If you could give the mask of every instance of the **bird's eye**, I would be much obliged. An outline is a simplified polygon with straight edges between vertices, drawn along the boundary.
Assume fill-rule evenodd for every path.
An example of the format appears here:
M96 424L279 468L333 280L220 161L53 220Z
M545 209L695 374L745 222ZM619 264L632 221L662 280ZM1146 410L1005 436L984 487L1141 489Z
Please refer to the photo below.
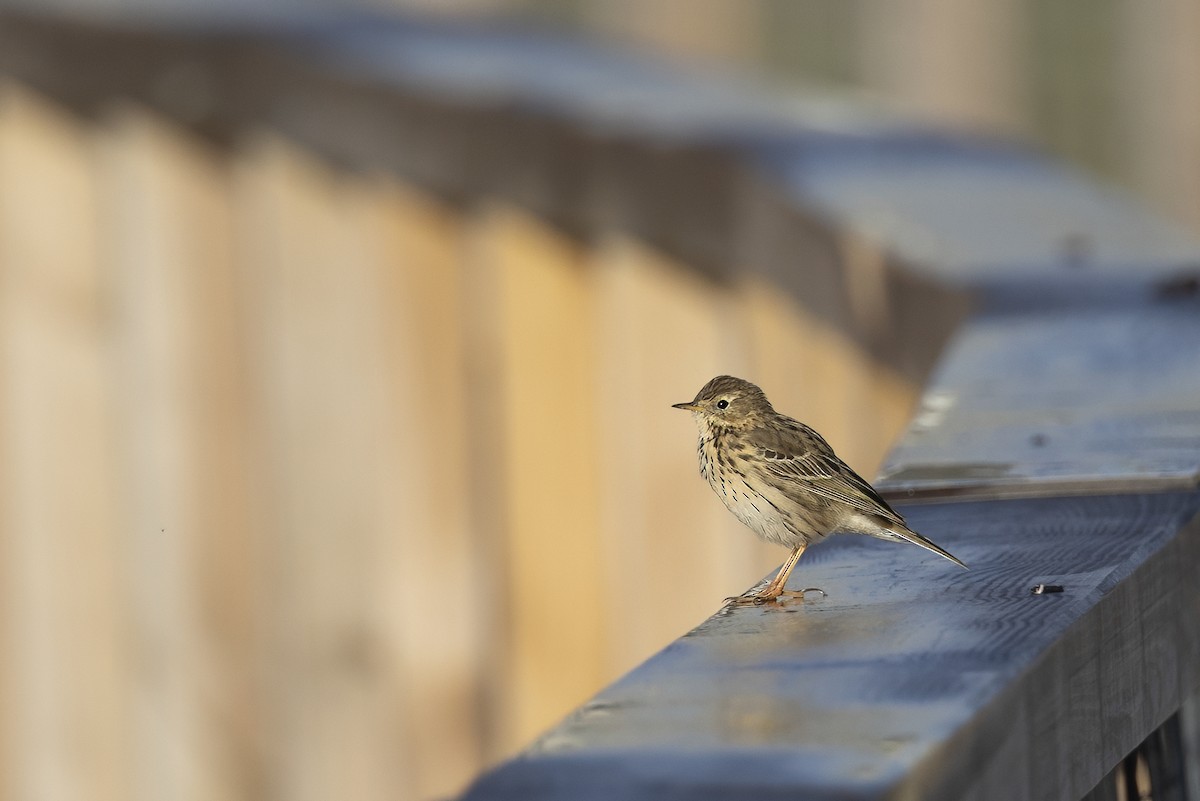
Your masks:
M717 408L722 409L726 409L729 405L729 401L725 399L721 399L716 404Z

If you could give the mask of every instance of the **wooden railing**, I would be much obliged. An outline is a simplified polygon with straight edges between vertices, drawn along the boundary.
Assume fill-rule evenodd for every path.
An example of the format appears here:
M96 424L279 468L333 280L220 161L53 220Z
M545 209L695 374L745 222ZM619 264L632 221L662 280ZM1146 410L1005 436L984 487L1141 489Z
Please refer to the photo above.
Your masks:
M5 571L2 770L6 797L164 798L187 790L218 798L418 798L447 793L584 702L531 751L483 776L469 793L478 798L796 797L1078 798L1099 784L1200 687L1197 495L1200 377L1194 241L1132 205L1018 149L883 120L853 106L783 104L746 86L716 84L539 37L384 23L166 31L79 25L4 12L0 23L0 245L0 483ZM714 617L586 704L586 697L667 643L779 560L731 520L695 475L692 425L666 408L720 371L755 377L784 408L818 427L852 465L869 474L929 383L908 434L883 467L884 484L918 527L972 564L962 575L885 544L834 541L805 557L803 581L830 594L799 609L741 609ZM1194 749L1194 715L1171 730ZM1030 595L1037 583L1063 585L1061 594Z

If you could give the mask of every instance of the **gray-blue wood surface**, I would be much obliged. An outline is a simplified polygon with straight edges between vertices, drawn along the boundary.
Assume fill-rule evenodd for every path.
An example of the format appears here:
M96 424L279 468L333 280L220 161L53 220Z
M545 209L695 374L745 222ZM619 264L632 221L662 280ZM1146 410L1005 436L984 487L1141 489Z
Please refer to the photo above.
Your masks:
M1090 790L1116 762L1166 719L1200 682L1200 588L1194 573L1200 561L1200 494L1188 492L951 503L903 508L913 525L972 565L969 573L891 544L846 537L812 549L795 573L794 586L819 586L829 594L787 607L742 607L717 614L592 700L522 755L485 776L466 797L473 799L1073 798ZM1039 582L1062 585L1062 594L1031 594Z

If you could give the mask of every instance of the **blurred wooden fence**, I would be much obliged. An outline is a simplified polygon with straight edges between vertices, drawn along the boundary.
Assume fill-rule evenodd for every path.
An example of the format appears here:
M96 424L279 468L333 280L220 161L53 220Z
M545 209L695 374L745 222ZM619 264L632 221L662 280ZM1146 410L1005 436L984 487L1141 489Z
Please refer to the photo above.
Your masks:
M648 181L658 195L614 207L634 223L567 226L494 186L447 194L428 174L344 159L313 142L314 118L332 139L389 141L394 129L331 125L320 102L300 106L308 122L288 123L305 88L256 75L252 58L178 55L167 37L78 28L9 16L0 41L0 310L0 699L0 797L16 799L416 799L451 794L485 764L504 756L768 571L781 557L739 528L696 475L692 421L668 408L721 371L757 378L780 407L813 423L856 468L870 475L910 414L917 388L956 312L950 302L929 315L926 357L888 369L879 354L894 346L883 253L865 239L812 220L745 174L622 176L609 168L580 192L580 206L612 203L614 183ZM217 103L240 107L244 85L280 117L193 124L144 88L156 76L198 75ZM710 262L659 241L698 222L654 219L713 195L729 252ZM461 130L453 99L436 96L396 118L436 139ZM564 181L597 158L583 146L552 176ZM527 125L539 116L500 108L493 122ZM368 116L376 109L351 94L345 102ZM232 82L205 85L210 67Z

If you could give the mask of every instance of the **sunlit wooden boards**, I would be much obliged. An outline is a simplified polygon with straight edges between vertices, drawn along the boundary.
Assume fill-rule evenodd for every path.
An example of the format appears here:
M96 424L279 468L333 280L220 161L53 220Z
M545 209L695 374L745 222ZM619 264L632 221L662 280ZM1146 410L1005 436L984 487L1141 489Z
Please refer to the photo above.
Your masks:
M485 205L477 211L470 236L470 262L473 368L480 377L470 402L475 405L473 434L487 474L476 476L493 508L485 509L488 533L504 544L499 550L502 594L490 600L506 605L500 622L508 633L493 668L504 682L493 697L499 711L497 745L507 752L583 699L603 675L605 642L596 481L597 431L593 417L598 400L591 374L595 356L593 278L582 247L512 206Z
M91 147L84 131L66 114L12 85L0 85L0 549L0 651L0 695L4 711L0 747L0 777L5 795L15 798L71 799L89 797L102 801L130 798L136 781L130 763L135 745L125 712L130 702L128 680L140 667L125 645L128 633L123 521L118 499L119 462L111 425L117 394L110 334L113 316L100 244L99 192Z
M370 796L374 787L390 784L398 764L383 752L403 753L394 722L383 713L375 683L392 663L374 625L376 581L371 580L383 534L374 519L381 479L388 467L378 426L385 397L376 357L381 337L379 312L370 299L380 295L371 240L362 238L354 188L340 184L332 173L279 141L265 138L251 144L235 169L240 233L246 244L242 292L252 313L246 319L257 466L256 489L264 493L264 533L272 562L263 586L266 624L261 666L269 679L261 686L270 710L263 735L272 785L290 797L316 799L343 787L356 787Z
M460 212L425 194L397 184L387 184L377 211L384 216L381 242L387 253L383 290L386 307L383 369L391 379L390 405L381 424L393 434L399 482L383 490L385 517L405 521L385 535L379 570L385 585L378 601L388 639L397 643L402 668L393 713L402 716L407 734L405 768L413 798L439 797L456 792L484 757L489 730L485 696L493 661L487 648L492 614L489 551L473 524L476 501L471 489L472 469L479 459L469 425L470 398L466 362L466 232L468 228Z
M241 472L221 470L218 480L235 483L197 507L191 551L205 624L217 630L207 673L177 665L168 675L190 682L215 726L196 743L174 730L163 745L195 760L230 758L233 765L208 764L208 778L232 771L231 788L247 798L301 780L314 786L351 788L363 797L424 796L452 791L478 760L476 632L470 582L434 632L425 604L444 590L443 575L470 575L462 485L462 388L458 373L456 246L452 213L383 182L336 175L276 139L250 142L228 180L239 224L229 231L238 268L211 290L228 290L222 309L203 308L204 290L179 298L151 296L150 315L164 306L211 327L214 311L234 312L229 330L192 332L193 344L149 337L178 358L175 370L202 369L204 350L218 352L223 378L238 384L232 416L211 433L240 439ZM146 271L129 284L131 324L138 323L137 298L174 266L189 281L220 279L220 259L207 258L194 208L134 208L131 221L202 239L162 253L127 231L133 250L121 259ZM133 191L138 177L159 176L159 192L141 192L159 205L172 198L160 183L174 143L144 120L117 126L116 159L122 142ZM219 381L199 383L182 406L209 416L221 402ZM411 430L395 412L407 397L422 397L429 411ZM188 785L187 772L162 770L156 795ZM206 489L178 475L163 495ZM213 449L200 419L179 429ZM252 494L249 511L237 507L238 492ZM159 448L171 431L146 434Z
M457 334L456 261L454 245L437 235L453 232L453 220L405 195L337 174L277 139L265 137L249 145L237 166L237 191L247 250L244 295L256 313L246 321L261 451L261 476L275 558L272 568L265 661L274 716L267 726L266 744L281 792L295 798L320 798L359 786L364 797L385 797L390 793L445 792L453 774L461 781L461 757L474 758L472 732L460 728L474 713L474 641L473 567L464 528L467 501L459 478L470 452L456 414L462 407ZM418 229L395 224L392 215L409 207L417 214L411 225L431 224L410 251L405 240ZM417 337L414 322L441 314L445 319ZM407 269L431 272L427 278L394 275ZM426 452L439 451L426 470Z
M0 607L5 725L0 735L0 783L13 798L254 798L268 792L346 791L363 798L429 797L453 792L478 765L482 746L479 580L470 539L458 217L452 209L382 179L338 174L270 136L251 140L239 152L217 150L142 111L121 107L86 123L22 89L6 86L0 96L0 373L0 472L5 592Z
M239 798L258 790L256 767L248 757L260 748L262 707L255 677L255 643L262 634L261 587L264 556L251 509L244 390L235 278L234 230L226 166L219 153L196 142L181 131L133 108L118 108L92 131L103 200L94 211L104 232L105 292L110 317L104 341L110 352L116 404L111 424L119 447L113 499L122 509L122 600L132 672L126 716L135 753L133 798Z

